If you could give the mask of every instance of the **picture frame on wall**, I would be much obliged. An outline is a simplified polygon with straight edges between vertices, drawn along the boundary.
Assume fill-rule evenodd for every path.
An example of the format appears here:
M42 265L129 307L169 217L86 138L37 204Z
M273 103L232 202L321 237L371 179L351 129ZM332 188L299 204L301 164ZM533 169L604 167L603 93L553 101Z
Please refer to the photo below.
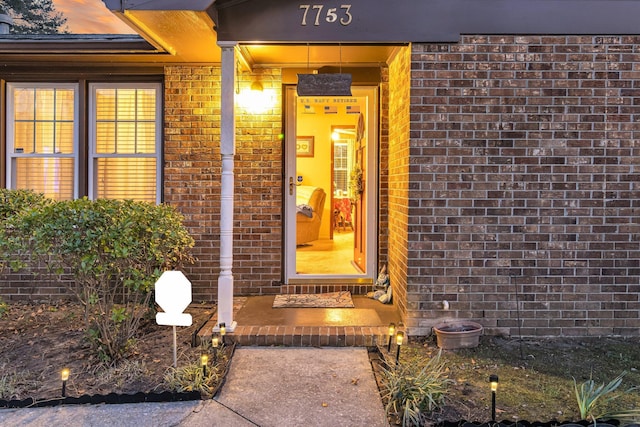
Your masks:
M297 136L296 141L296 153L297 157L314 157L314 136Z

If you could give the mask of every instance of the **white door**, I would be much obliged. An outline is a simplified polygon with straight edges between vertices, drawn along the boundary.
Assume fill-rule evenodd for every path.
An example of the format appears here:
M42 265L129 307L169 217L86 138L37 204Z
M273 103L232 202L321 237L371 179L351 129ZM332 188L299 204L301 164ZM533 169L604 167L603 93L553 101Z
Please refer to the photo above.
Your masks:
M286 108L285 143L285 274L285 283L312 281L320 279L375 279L377 272L377 203L378 89L374 87L352 87L352 97L297 97L296 87L287 87L285 95Z

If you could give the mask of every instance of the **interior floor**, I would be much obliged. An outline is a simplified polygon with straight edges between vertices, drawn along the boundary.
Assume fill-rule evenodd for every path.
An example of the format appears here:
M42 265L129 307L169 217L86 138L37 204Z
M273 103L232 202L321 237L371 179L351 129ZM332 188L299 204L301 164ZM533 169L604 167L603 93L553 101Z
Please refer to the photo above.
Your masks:
M352 229L347 228L334 231L333 240L329 239L322 239L316 240L307 244L298 246L296 250L296 270L298 274L341 274L345 275L362 274L352 261L354 253L354 233Z

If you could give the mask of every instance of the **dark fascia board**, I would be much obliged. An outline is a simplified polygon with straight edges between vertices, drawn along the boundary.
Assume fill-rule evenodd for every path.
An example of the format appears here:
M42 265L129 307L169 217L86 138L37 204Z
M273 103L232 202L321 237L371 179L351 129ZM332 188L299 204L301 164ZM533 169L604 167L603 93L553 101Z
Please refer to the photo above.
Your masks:
M0 53L53 53L57 52L68 53L154 53L158 50L138 35L87 35L56 34L52 35L0 35Z
M208 10L216 0L102 0L103 2L109 10L123 12L126 10L155 10L159 11L178 10L201 11Z
M162 64L154 64L140 63L126 64L109 62L100 64L96 63L87 64L77 63L59 63L43 62L30 60L23 63L4 65L0 68L0 79L13 80L18 78L22 81L42 81L43 79L59 81L75 81L79 79L99 79L113 81L130 81L134 76L137 81L163 82L164 68Z
M507 35L532 34L604 35L639 34L640 1L636 0L393 0L352 0L348 2L326 1L303 5L297 0L219 0L214 5L217 10L217 36L219 41L278 43L313 42L393 43L398 42L458 42L461 34L503 34Z

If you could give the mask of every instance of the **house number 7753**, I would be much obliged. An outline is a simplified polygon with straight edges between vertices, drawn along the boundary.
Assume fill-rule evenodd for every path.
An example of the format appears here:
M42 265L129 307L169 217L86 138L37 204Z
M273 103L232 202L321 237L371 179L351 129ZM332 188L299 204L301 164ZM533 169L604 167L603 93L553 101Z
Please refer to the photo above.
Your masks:
M313 5L309 4L301 4L298 8L304 11L301 22L301 26L306 26L308 18L313 19L313 26L320 26L321 19L329 23L333 23L338 22L344 26L349 25L352 21L352 16L350 12L351 6L350 4L344 4L339 7L341 8L327 8L325 13L323 13L324 5L316 4ZM312 18L315 13L315 19Z

